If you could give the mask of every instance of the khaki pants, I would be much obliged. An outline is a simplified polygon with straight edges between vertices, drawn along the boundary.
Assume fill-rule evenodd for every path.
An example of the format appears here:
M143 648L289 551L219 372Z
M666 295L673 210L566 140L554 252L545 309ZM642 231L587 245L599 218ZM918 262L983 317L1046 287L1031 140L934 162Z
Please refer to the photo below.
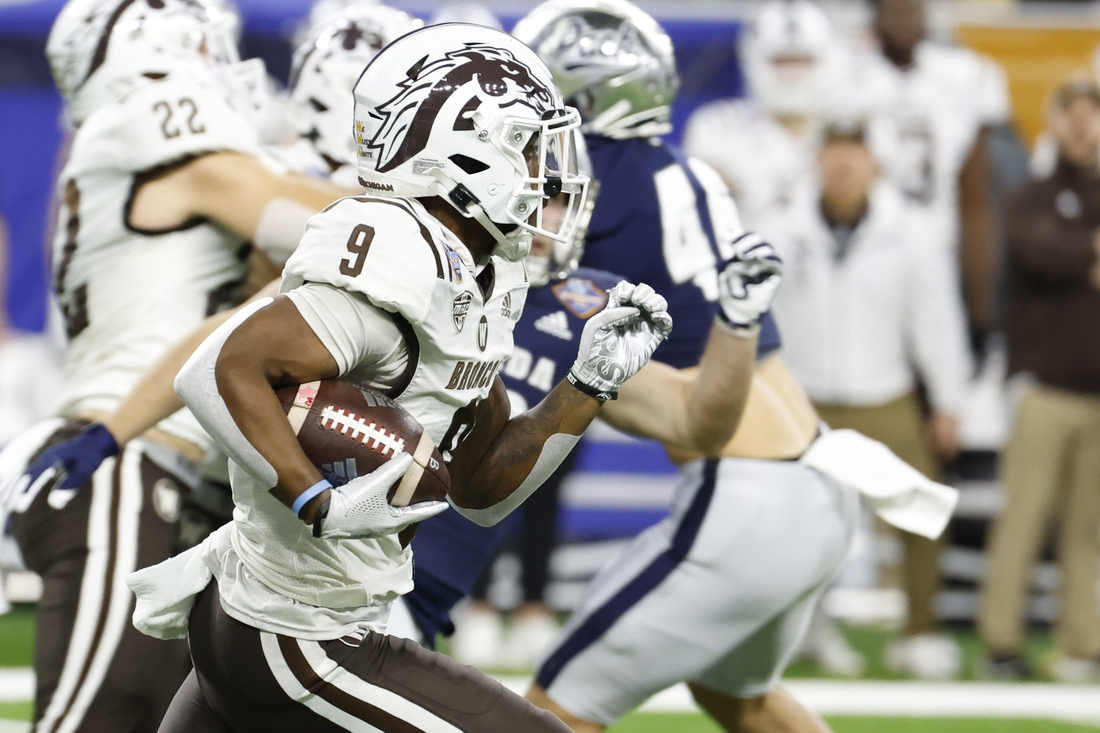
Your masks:
M1057 646L1070 657L1089 658L1100 656L1100 623L1097 599L1098 564L1100 560L1100 397L1042 387L1022 398L1010 441L1003 452L1001 470L1006 504L993 526L987 552L987 565L978 629L993 653L1020 654L1024 641L1024 610L1033 569L1052 515L1060 517L1057 550L1060 566L1060 614L1055 633Z
M914 393L909 393L891 402L876 406L868 407L822 404L814 404L820 416L833 429L852 429L883 443L902 459L928 477L935 480L939 478L939 466L924 434L924 424L919 401ZM891 528L898 533L903 547L902 583L908 599L908 620L905 634L932 633L939 628L934 613L934 601L942 586L942 571L939 563L944 540L930 540L921 536Z

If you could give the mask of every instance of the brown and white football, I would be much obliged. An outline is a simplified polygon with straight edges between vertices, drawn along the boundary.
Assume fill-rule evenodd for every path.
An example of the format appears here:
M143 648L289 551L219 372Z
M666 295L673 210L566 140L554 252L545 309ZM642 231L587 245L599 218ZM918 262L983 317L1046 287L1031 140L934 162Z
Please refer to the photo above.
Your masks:
M435 444L416 419L393 400L378 393L339 380L324 380L279 389L276 393L306 456L336 486L373 471L396 455L406 451L413 455L413 464L387 495L392 506L403 506L429 500L444 501L450 486L449 472Z

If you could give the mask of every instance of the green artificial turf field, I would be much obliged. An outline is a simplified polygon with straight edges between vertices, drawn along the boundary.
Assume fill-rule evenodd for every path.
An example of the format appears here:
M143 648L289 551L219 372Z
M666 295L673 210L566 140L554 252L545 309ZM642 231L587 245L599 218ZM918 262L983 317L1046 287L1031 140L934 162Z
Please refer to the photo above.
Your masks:
M837 717L827 719L836 733L1096 733L1100 728L1047 720L906 718L894 717ZM10 613L0 617L0 667L29 667L32 663L34 628L33 606L18 606ZM700 714L666 714L634 713L610 729L608 733L722 733L718 726ZM865 679L901 679L887 670L882 666L882 652L890 637L889 632L874 628L845 628L844 632L854 647L868 658L868 667ZM974 679L974 664L984 653L981 643L972 632L956 633L966 660L963 679ZM32 714L29 702L0 703L0 721L27 721ZM1053 648L1048 635L1036 634L1029 638L1028 654L1036 663ZM789 670L788 677L823 677L813 664L799 661Z
M1053 721L1034 720L909 718L894 718L847 717L827 719L835 733L1095 733L1096 728ZM719 727L701 715L683 714L633 714L615 726L609 729L609 733L723 733Z

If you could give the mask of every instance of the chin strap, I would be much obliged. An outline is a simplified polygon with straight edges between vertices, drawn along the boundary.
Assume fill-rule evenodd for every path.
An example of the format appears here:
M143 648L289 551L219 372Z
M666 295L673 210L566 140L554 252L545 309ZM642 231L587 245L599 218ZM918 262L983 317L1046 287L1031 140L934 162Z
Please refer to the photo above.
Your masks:
M429 170L430 174L438 181L437 194L448 201L463 215L474 219L486 229L498 243L498 247L493 253L498 255L500 247L509 250L517 248L517 243L509 239L489 217L474 194L462 184L457 182L440 168L436 167Z

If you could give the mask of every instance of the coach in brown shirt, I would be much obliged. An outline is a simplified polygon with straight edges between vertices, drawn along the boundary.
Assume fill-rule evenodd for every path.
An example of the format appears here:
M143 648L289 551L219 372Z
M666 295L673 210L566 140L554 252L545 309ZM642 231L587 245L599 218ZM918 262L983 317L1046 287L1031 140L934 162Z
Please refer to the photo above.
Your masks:
M1050 518L1058 517L1058 556L1061 568L1060 613L1055 637L1060 654L1047 671L1062 681L1100 680L1100 622L1096 593L1100 562L1100 263L1100 88L1083 76L1058 88L1051 102L1050 125L1060 151L1056 168L1049 177L1026 184L1009 204L1006 223L1008 290L1007 327L1010 372L1031 374L1036 384L1019 404L1011 437L1001 457L1005 505L992 530L979 629L990 650L989 669L994 676L1017 677L1029 673L1023 654L1024 611L1033 567Z

